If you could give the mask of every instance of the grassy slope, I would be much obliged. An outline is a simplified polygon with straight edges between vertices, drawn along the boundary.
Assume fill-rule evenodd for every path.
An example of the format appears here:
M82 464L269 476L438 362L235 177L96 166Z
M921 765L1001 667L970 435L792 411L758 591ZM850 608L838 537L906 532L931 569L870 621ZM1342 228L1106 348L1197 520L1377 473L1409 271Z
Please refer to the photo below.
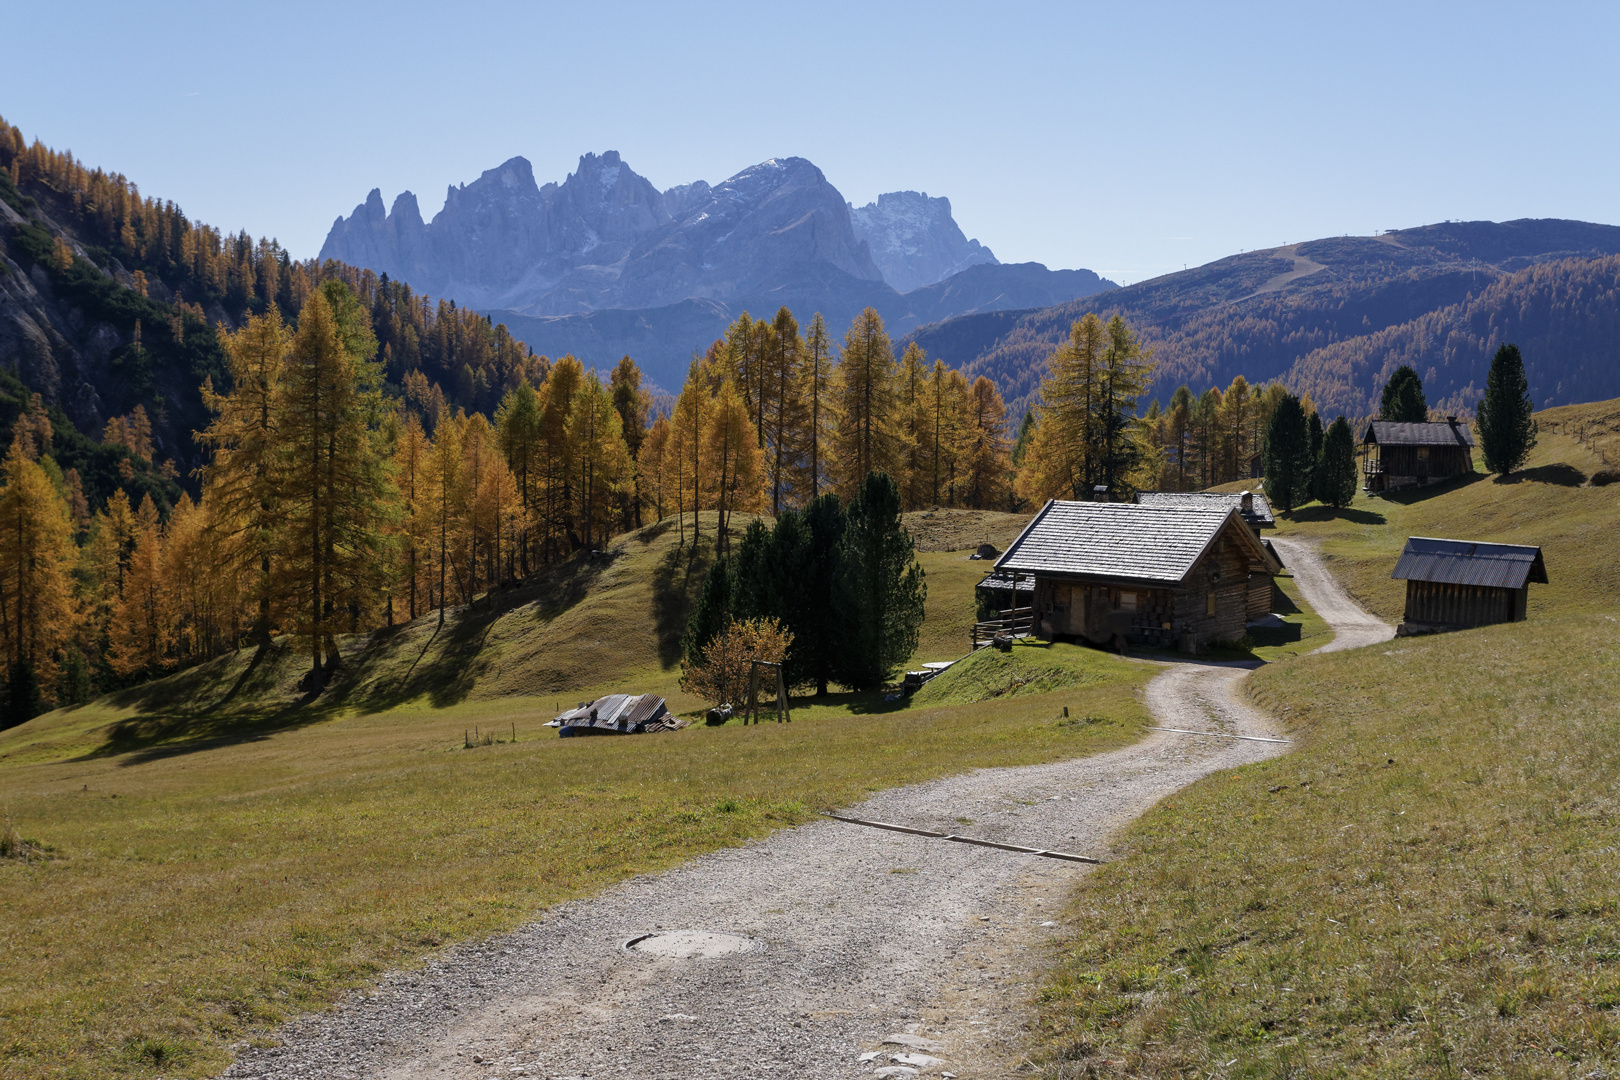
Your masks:
M260 1038L281 1018L325 1003L382 969L413 962L437 947L510 928L551 904L860 799L868 791L976 767L1052 760L1128 742L1147 721L1135 693L1153 669L1089 650L1060 647L1062 674L1012 696L975 693L907 703L847 695L795 707L792 725L697 727L653 738L561 740L539 727L557 704L617 685L665 692L687 707L659 653L660 605L678 604L671 566L685 571L673 532L653 530L618 541L612 561L570 566L542 585L456 617L435 637L432 621L351 646L347 678L317 703L296 705L300 658L286 653L248 673L246 658L229 659L88 707L52 714L0 735L0 810L22 835L56 848L54 859L0 859L0 902L9 931L0 937L0 1076L208 1075L225 1064L232 1041ZM983 565L951 550L924 551L931 590L920 658L957 655ZM930 547L1007 541L1022 519L1000 518L932 529ZM463 731L476 726L507 741L463 749ZM1058 724L1063 707L1092 723Z
M1585 1076L1620 1062L1620 884L1614 852L1620 760L1620 674L1614 555L1620 508L1614 489L1569 486L1598 463L1570 438L1545 434L1525 476L1506 483L1483 477L1393 500L1360 500L1343 516L1308 509L1280 532L1316 538L1354 594L1387 619L1400 617L1401 587L1386 577L1407 534L1540 543L1553 584L1533 587L1529 621L1276 664L1255 674L1249 691L1290 727L1298 745L1290 756L1206 780L1145 815L1128 836L1130 855L1087 878L1069 911L1073 929L1041 994L1041 1034L1051 1075L1256 1076Z

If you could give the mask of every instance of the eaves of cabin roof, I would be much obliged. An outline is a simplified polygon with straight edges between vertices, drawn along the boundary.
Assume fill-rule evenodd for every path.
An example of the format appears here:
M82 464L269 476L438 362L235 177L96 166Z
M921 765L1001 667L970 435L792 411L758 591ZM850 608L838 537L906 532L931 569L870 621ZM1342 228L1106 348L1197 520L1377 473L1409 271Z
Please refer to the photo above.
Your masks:
M1463 446L1471 448L1475 446L1473 434L1464 422L1420 422L1372 421L1363 437L1363 444L1429 446Z
M1245 524L1236 506L1163 507L1137 504L1072 502L1051 499L996 562L994 569L1062 577L1117 580L1149 584L1180 584L1229 526L1257 559L1275 573L1278 565Z

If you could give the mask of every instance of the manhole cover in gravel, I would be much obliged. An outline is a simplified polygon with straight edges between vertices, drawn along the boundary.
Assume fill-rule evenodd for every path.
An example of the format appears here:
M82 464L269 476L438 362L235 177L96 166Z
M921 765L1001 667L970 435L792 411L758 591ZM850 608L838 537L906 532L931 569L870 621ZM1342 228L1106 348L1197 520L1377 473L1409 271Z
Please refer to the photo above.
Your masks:
M700 958L718 958L756 951L761 946L755 940L741 936L700 931L674 931L644 935L626 941L626 950L659 956L683 959Z

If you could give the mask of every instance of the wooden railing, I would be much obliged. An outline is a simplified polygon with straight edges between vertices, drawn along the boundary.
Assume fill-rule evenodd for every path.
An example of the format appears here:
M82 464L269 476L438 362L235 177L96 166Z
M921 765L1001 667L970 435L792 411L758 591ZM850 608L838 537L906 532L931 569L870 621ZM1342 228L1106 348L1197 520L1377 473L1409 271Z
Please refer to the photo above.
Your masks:
M996 636L1004 634L1012 638L1026 637L1033 633L1034 619L1034 607L1021 607L998 611L999 618L975 623L970 635L972 647L976 649L991 642Z

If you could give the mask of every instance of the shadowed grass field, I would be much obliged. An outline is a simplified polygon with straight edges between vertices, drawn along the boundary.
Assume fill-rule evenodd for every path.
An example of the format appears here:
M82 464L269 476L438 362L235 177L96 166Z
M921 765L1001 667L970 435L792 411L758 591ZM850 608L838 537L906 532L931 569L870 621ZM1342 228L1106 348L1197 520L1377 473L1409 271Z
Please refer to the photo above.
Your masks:
M0 1077L204 1076L226 1065L235 1042L263 1039L279 1020L324 1005L382 970L413 963L439 947L512 928L550 905L861 799L867 792L978 767L1049 761L1125 744L1147 723L1136 693L1154 669L1087 649L1057 646L1067 678L1009 698L890 703L878 694L796 702L791 725L695 727L659 736L563 740L541 725L564 703L618 687L665 693L679 710L700 704L678 692L678 658L664 650L707 561L679 548L677 531L660 524L614 542L606 556L454 613L442 631L434 618L347 645L344 674L321 699L303 703L295 687L306 661L284 649L255 665L243 654L0 734L0 835L38 842L0 860ZM959 656L983 564L944 550L923 552L930 592L921 658ZM1062 709L1096 722L1062 725Z
M1128 856L1099 869L1079 887L1039 1005L1038 1042L1048 1076L1304 1077L1605 1076L1620 1063L1620 802L1620 660L1614 538L1620 534L1620 498L1608 489L1562 482L1595 466L1574 441L1545 433L1523 479L1476 477L1395 500L1359 500L1348 514L1308 508L1279 532L1316 538L1351 591L1387 620L1401 616L1401 586L1386 577L1407 534L1541 544L1553 584L1532 587L1529 621L1292 660L1254 673L1250 694L1282 720L1297 742L1290 755L1204 780L1157 807L1127 833Z

